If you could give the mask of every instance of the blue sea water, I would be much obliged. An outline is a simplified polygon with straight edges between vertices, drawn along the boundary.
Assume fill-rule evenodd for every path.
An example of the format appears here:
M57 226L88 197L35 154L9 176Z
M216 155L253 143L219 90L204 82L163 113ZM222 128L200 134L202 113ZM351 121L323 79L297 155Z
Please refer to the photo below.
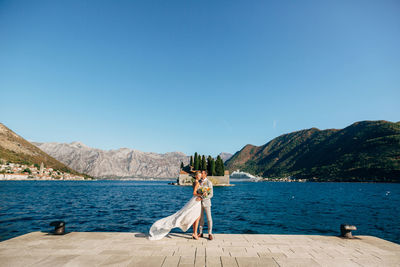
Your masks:
M400 184L346 183L323 183L237 182L235 187L215 187L212 202L212 210L215 233L291 234L338 235L340 223L347 223L356 225L358 229L354 235L374 235L400 244ZM54 220L65 220L67 231L102 231L147 232L154 221L173 213L182 207L191 197L191 187L169 186L167 181L0 181L0 241L33 231L50 231L49 223Z

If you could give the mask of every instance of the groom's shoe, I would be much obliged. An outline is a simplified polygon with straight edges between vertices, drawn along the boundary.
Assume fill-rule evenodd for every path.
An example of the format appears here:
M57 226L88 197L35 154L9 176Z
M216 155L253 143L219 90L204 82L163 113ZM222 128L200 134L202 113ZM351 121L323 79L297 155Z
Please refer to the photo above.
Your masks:
M213 240L214 239L212 234L209 234L208 237L209 240Z
M205 237L204 236L202 232L199 236L201 238Z
M192 234L192 239L198 240L199 238L199 236L194 234Z

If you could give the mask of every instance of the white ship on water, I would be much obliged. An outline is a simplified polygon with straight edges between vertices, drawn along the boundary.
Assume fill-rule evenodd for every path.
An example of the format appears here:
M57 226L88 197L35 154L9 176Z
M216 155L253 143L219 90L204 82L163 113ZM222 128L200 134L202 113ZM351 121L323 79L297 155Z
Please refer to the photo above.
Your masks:
M246 172L240 171L241 170L237 170L233 172L232 172L230 176L230 179L234 181L250 181L257 182L262 180L262 177L256 176L253 175Z

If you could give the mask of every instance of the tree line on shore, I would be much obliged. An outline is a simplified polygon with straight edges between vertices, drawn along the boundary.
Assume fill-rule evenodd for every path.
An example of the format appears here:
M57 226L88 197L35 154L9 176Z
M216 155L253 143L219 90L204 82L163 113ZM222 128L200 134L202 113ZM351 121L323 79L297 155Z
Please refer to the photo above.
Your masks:
M218 155L216 159L215 159L209 155L206 159L205 155L201 155L196 152L195 152L193 156L190 156L190 161L189 165L185 167L182 161L181 164L181 169L185 169L194 170L192 171L201 170L199 171L205 170L207 171L209 176L224 176L225 170L224 163L221 157Z

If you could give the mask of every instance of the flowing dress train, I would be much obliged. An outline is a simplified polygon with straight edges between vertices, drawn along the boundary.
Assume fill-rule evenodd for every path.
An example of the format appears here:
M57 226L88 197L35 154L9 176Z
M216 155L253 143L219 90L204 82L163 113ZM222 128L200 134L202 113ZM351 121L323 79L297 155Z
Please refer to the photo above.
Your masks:
M183 231L186 232L199 217L201 212L201 201L196 201L197 196L193 196L180 210L173 214L167 217L161 219L155 222L151 227L149 233L149 240L159 240L166 236L173 228L179 228Z

